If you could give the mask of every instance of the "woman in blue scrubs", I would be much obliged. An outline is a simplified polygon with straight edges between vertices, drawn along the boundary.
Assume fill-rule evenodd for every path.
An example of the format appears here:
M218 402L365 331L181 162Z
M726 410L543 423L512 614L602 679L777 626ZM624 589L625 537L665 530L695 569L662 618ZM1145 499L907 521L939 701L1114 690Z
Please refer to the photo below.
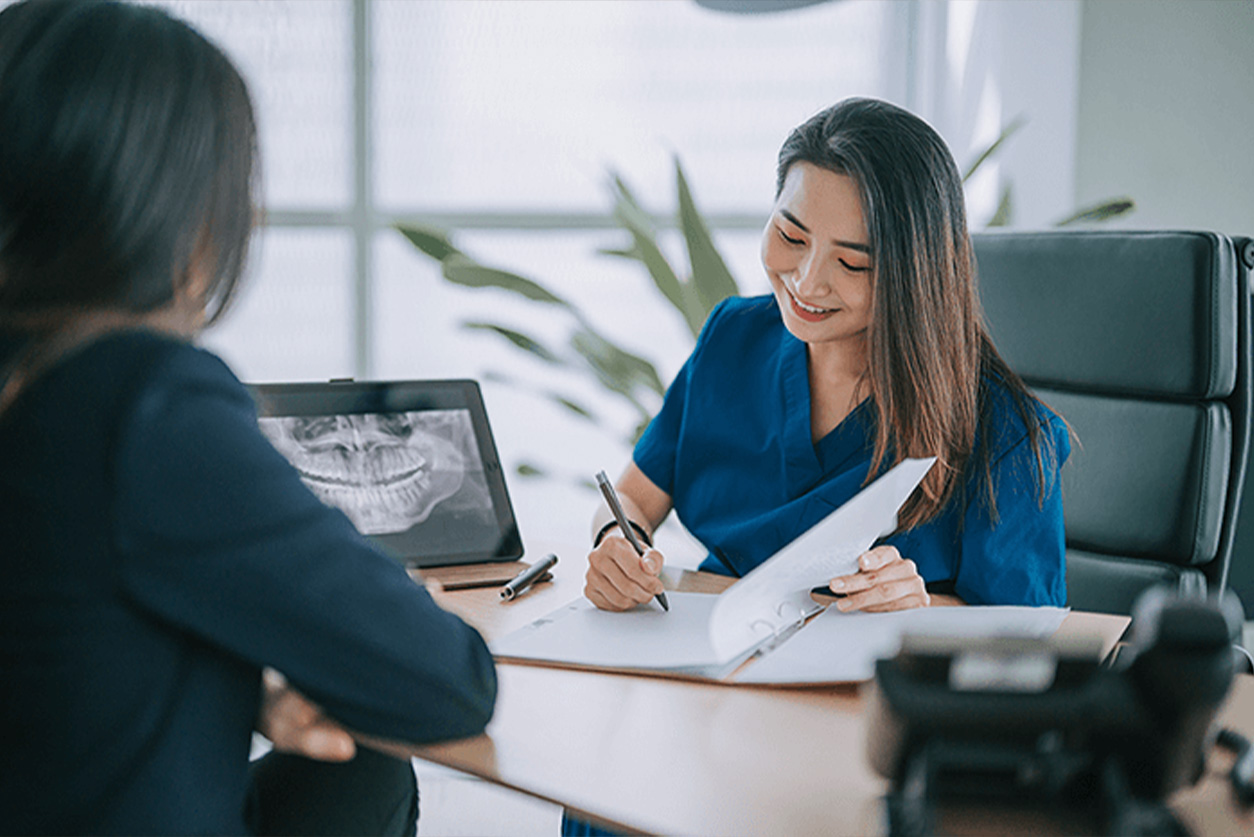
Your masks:
M982 321L959 172L943 140L922 119L886 102L850 98L820 113L793 131L779 154L776 202L762 238L762 261L774 293L754 298L729 298L714 310L617 485L631 523L646 540L671 511L709 551L701 569L739 576L746 574L903 458L936 456L937 462L900 512L898 529L859 558L859 572L829 582L842 610L885 611L943 604L1065 605L1063 517L1059 471L1070 450L1065 422L1039 401L999 356ZM663 555L652 548L639 558L604 510L596 521L584 594L600 608L624 611L660 593Z

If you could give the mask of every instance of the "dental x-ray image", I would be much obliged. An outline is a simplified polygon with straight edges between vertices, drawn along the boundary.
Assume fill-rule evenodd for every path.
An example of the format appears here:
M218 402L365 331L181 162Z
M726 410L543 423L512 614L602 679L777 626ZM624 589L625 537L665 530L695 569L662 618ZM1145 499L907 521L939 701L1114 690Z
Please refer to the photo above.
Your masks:
M296 468L305 484L324 502L343 511L360 531L400 550L415 546L415 539L387 537L420 532L428 522L437 541L440 529L473 541L476 528L488 537L495 537L496 521L469 410L450 409L395 413L268 417L259 418L260 430ZM438 546L428 536L426 547Z

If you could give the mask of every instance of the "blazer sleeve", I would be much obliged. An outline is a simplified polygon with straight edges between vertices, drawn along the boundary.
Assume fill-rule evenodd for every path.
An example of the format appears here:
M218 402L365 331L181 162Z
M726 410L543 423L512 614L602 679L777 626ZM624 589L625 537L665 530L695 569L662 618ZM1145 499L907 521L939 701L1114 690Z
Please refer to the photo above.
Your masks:
M251 664L274 667L339 722L362 732L417 743L478 734L491 719L496 691L495 669L484 641L474 629L436 605L427 592L400 567L360 536L345 515L321 503L258 430L252 400L233 374L211 354L189 349L163 365L144 389L120 433L116 466L115 545L120 557L117 582L123 594L156 617Z

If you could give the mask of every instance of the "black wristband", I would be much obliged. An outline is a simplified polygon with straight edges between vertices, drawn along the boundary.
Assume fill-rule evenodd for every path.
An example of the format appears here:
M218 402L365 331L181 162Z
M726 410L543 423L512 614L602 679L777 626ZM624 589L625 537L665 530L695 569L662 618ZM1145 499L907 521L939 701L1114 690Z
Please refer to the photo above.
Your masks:
M617 520L610 520L598 530L593 539L593 549L597 548L611 528L618 526ZM653 544L650 535L644 530L642 526L632 520L628 519L628 524L635 532L647 547L652 548Z

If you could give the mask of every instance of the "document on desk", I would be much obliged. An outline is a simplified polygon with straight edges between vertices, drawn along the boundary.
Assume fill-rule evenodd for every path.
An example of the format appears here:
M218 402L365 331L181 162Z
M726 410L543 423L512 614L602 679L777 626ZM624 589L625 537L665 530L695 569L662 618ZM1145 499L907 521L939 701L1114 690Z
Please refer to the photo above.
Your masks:
M923 608L884 613L846 613L830 607L769 653L757 660L737 677L737 682L765 684L812 684L872 680L876 660L894 656L900 647L903 635L910 634L957 638L1003 636L1046 639L1058 630L1070 610L1056 607L973 606Z
M786 546L719 596L672 594L676 601L669 614L647 605L622 614L602 612L582 598L493 643L493 651L498 657L579 666L721 678L750 656L781 646L823 607L810 597L809 591L836 576L857 571L857 558L880 537L896 529L896 513L936 460L931 458L904 460Z
M892 533L897 528L897 512L935 462L935 457L903 460L821 521L792 541L720 595L709 625L711 642L718 657L729 659L769 636L780 636L814 613L816 607L808 592L838 576L858 571L857 559L880 538Z
M491 644L493 653L499 658L583 668L721 680L736 672L729 682L750 684L807 685L863 681L873 678L875 660L893 656L907 633L951 637L1017 636L1046 639L1056 631L1069 611L1062 607L941 607L880 614L845 613L830 607L798 629L767 639L728 660L720 659L709 641L707 623L721 596L672 592L670 613L646 606L621 613L600 610L583 597ZM739 672L740 665L752 657L752 662Z
M497 657L621 671L645 671L664 674L720 679L735 668L756 649L744 649L742 654L729 660L719 660L710 642L708 630L709 618L720 596L670 591L670 612L648 605L620 613L601 610L582 597L491 644L492 651Z

